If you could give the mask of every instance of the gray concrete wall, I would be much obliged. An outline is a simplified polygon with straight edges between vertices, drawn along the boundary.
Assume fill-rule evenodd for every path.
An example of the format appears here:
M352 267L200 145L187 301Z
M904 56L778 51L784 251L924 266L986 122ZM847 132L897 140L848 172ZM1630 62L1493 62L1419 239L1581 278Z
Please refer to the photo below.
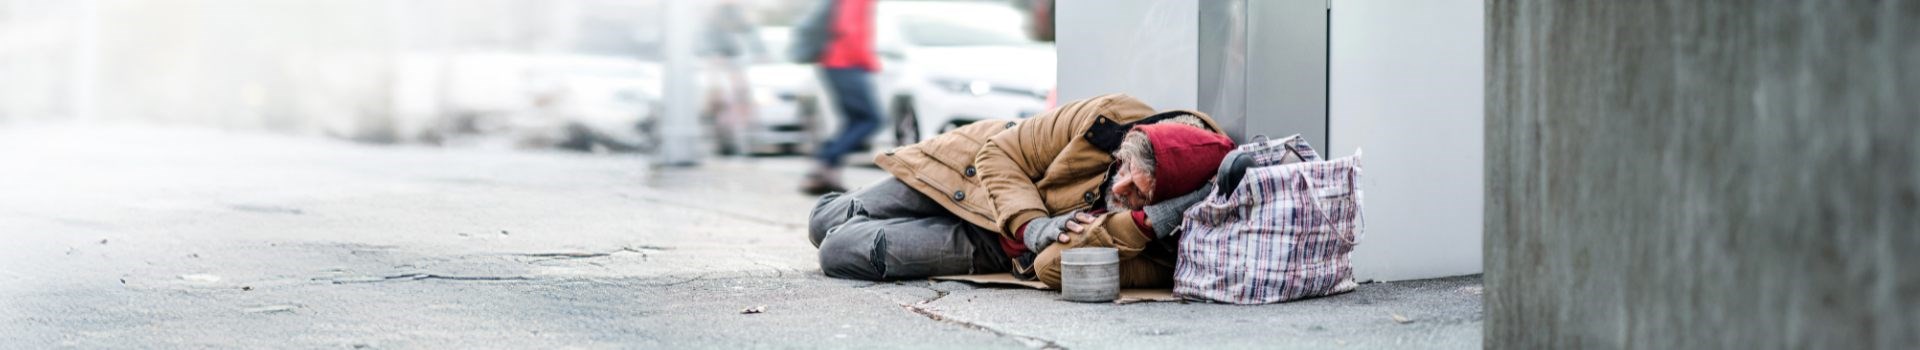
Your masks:
M1650 0L1573 2L1495 1L1488 3L1486 255L1487 340L1491 348L1920 348L1920 139L1920 1L1825 1L1749 3Z

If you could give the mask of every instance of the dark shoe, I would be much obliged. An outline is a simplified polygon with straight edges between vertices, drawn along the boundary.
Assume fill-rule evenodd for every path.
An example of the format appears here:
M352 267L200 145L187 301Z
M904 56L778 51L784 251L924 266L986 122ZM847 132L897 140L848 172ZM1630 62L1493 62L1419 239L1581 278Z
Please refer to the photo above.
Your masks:
M816 175L809 175L803 183L801 187L801 191L808 195L818 196L838 192L846 192L847 188L834 181L829 180L822 176Z
M1009 272L1017 279L1023 281L1033 281L1037 280L1037 271L1033 267L1034 261L1038 254L1034 252L1027 252L1018 257L1011 258L1011 268Z

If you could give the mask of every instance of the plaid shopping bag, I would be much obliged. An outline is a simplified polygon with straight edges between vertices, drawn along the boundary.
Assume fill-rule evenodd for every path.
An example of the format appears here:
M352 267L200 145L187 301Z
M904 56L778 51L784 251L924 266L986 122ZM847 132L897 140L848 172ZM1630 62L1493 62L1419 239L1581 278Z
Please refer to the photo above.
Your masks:
M1351 291L1355 288L1349 256L1361 236L1360 154L1335 160L1322 160L1302 141L1294 137L1241 146L1254 153L1255 161L1232 190L1217 192L1184 213L1186 221L1181 238L1175 280L1175 293L1189 299L1241 304L1274 303Z

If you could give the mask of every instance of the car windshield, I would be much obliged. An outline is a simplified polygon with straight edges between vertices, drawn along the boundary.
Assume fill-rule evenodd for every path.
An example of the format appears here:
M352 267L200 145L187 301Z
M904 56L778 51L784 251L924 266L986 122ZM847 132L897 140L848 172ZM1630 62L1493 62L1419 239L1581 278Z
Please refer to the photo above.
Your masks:
M909 43L918 46L942 47L947 46L1012 46L1038 44L1023 34L1020 14L1009 8L989 7L994 5L961 6L964 4L942 4L923 8L902 6L895 8L895 15L904 39Z

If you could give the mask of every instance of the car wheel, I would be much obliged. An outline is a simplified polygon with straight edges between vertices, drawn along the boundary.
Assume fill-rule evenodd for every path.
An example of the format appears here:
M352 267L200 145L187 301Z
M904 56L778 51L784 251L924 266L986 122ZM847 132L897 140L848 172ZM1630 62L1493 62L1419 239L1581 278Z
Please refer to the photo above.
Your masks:
M904 146L918 143L921 139L917 115L914 108L909 105L901 108L896 115L893 125L896 146Z

